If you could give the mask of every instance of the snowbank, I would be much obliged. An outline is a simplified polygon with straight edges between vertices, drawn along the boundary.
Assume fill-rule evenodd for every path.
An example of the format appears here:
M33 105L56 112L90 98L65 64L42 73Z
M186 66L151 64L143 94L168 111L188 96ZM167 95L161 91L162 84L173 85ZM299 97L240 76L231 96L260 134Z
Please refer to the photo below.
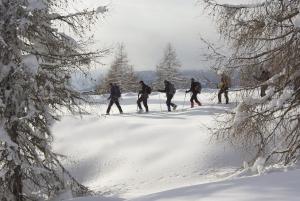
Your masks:
M209 201L230 200L242 201L251 200L298 200L299 195L298 191L300 172L296 170L288 173L275 173L258 177L246 177L250 174L239 174L229 177L242 166L247 155L234 149L230 145L211 142L211 136L208 129L215 126L215 117L233 109L237 104L234 99L235 94L231 93L232 104L226 105L217 105L217 90L205 90L199 97L204 105L193 109L189 109L189 95L184 99L184 93L178 91L174 101L178 106L178 110L170 113L166 112L165 99L164 95L152 94L149 101L150 114L136 114L136 94L126 94L121 101L125 114L120 116L113 105L112 116L102 116L106 109L105 96L95 96L96 103L85 107L94 114L82 118L71 116L66 116L54 126L53 131L55 137L54 148L56 152L66 155L71 160L64 162L67 167L79 181L96 191L101 192L101 197L74 198L75 201L119 201L123 199L133 201L190 201L205 200ZM255 168L263 174L261 161Z

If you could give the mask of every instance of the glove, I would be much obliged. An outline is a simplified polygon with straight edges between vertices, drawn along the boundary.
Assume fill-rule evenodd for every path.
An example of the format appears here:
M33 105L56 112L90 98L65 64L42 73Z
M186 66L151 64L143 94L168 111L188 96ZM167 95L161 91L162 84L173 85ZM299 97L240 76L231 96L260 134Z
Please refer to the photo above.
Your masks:
M188 91L185 91L185 93L188 93Z

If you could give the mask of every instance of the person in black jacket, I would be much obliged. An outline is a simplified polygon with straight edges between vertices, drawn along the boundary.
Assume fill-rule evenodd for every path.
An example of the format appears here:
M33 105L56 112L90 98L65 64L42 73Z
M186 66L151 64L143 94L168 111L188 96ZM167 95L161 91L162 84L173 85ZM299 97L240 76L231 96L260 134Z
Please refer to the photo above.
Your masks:
M139 91L137 103L139 110L139 112L142 112L143 110L141 104L142 101L145 108L146 112L149 112L147 101L149 97L149 95L151 92L151 88L148 86L142 81L139 82L141 86L141 90Z
M116 105L118 108L121 115L123 112L119 102L119 98L121 97L120 87L115 84L111 83L109 84L110 88L110 95L108 99L109 100L110 100L106 113L108 116L110 112L110 110L113 104L117 104Z
M223 73L222 75L221 73L221 80L218 87L219 88L218 97L218 104L221 104L222 102L222 95L224 92L224 95L226 100L226 104L229 104L229 100L228 93L231 83L229 76Z
M195 107L194 106L194 101L199 105L197 106L201 106L202 105L198 99L197 96L198 93L201 93L201 85L200 83L195 81L194 78L191 78L191 85L190 89L185 92L187 93L192 92L192 95L190 100L191 104L191 108Z
M175 109L176 111L177 105L171 102L171 101L173 97L176 92L176 90L173 84L166 80L164 81L165 87L165 89L163 90L159 90L157 91L166 93L167 99L166 104L168 108L169 113L171 110L171 106L172 106L174 111Z
M270 79L270 72L267 70L262 70L261 75L259 77L253 76L255 79L263 83L264 82L265 82ZM266 91L268 87L268 84L265 84L261 85L261 90L260 94L262 98L263 97L266 95Z

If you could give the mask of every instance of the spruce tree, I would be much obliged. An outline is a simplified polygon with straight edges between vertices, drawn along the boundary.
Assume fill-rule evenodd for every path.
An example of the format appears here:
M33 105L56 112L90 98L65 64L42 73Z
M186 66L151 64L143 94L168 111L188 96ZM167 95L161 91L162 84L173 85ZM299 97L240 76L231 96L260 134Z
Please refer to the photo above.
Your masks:
M57 154L52 151L51 144L53 139L50 128L54 121L59 119L56 110L66 107L72 112L77 111L77 101L81 95L69 86L70 75L73 70L77 70L95 58L101 55L101 51L90 52L84 49L86 42L77 42L84 41L85 33L96 20L96 11L85 11L74 13L62 12L68 1L50 0L45 1L27 0L0 0L0 7L0 176L0 193L2 201L48 200L64 189L69 188L76 195L87 193L88 189L77 182L62 165ZM60 31L59 26L71 28L69 35ZM68 35L76 36L77 41Z
M155 85L155 86L160 88L164 86L164 80L167 80L171 82L176 86L178 87L184 84L186 82L185 81L179 72L180 67L181 69L181 64L178 58L177 57L176 51L171 44L170 42L165 48L163 57L161 61L157 66L156 69L157 79Z
M117 53L116 51L115 57L111 65L108 73L104 80L104 81L100 86L100 92L107 92L110 83L114 83L118 85L122 90L122 92L126 92L135 91L137 90L138 80L133 68L133 66L129 64L128 56L127 55L124 44L120 44L117 48Z

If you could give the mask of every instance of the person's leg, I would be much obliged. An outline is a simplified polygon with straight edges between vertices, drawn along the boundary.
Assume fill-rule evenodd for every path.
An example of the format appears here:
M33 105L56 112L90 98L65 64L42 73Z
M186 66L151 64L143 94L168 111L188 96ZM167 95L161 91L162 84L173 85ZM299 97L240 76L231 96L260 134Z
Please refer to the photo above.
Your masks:
M191 104L191 108L195 107L194 106L194 95L192 95L190 100Z
M219 103L223 102L221 100L221 98L223 91L221 88L218 93L218 103Z
M146 112L149 112L147 101L148 97L147 96L143 96L143 97L142 101L143 99L143 104L145 108Z
M122 114L123 112L118 99L114 101L116 102L115 103L118 108L120 113Z
M174 111L177 107L177 105L171 102L174 96L175 95L170 95L170 104L173 108Z
M266 95L267 85L262 85L261 88L261 97L264 97Z
M141 103L143 100L142 95L138 98L137 103L138 107L141 111L142 109Z
M228 104L229 103L228 90L227 88L224 92L224 95L226 100L226 104Z
M108 106L106 113L107 114L111 113L110 112L110 110L113 104L114 103L112 99L111 99Z
M167 94L167 99L166 104L169 112L170 110L171 112L171 100L172 96L168 95Z
M194 98L195 102L199 105L197 106L201 106L202 105L198 99L197 94L196 92L194 95Z

